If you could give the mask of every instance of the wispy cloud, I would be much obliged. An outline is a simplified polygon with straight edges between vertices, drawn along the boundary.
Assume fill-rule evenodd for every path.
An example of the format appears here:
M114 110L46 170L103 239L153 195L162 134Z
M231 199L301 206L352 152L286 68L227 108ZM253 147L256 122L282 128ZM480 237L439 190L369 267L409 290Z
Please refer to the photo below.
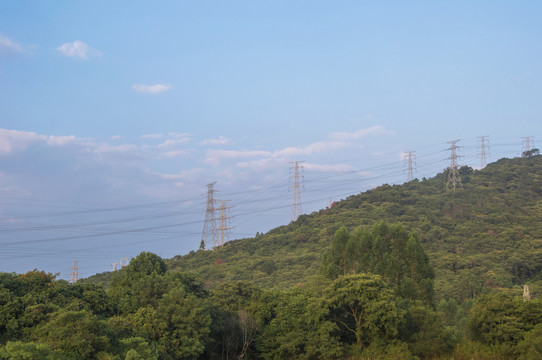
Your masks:
M0 154L9 154L15 151L22 150L26 149L30 144L41 141L47 141L47 136L37 134L33 132L20 131L16 130L0 129Z
M77 139L74 135L66 136L60 136L50 135L47 140L47 144L52 145L59 146L63 146L73 142L77 140Z
M82 59L87 60L91 57L98 56L102 55L100 51L91 47L82 41L78 40L70 43L65 43L56 49L63 54L69 57L77 57Z
M223 136L219 136L218 138L210 139L206 139L201 142L202 145L227 145L232 143L232 140Z
M350 140L357 140L365 137L372 134L381 134L386 133L386 129L383 127L379 125L364 129L362 129L352 132L335 132L330 134L332 139L345 141Z
M340 148L347 146L347 144L343 142L337 141L320 141L308 145L304 147L288 147L284 149L275 152L274 155L276 157L288 157L299 156L310 155L314 153L321 153Z
M246 158L263 157L268 157L272 155L272 152L268 151L254 150L216 150L208 150L206 153L207 156L206 161L212 163L217 163L221 160L227 159L228 160L242 159Z
M164 137L164 134L160 134L158 133L156 134L145 134L140 136L141 138L146 139L159 139Z
M162 84L148 85L138 84L134 84L132 87L135 91L140 93L147 94L157 94L162 93L168 91L172 88L170 85Z
M22 50L21 46L12 40L0 33L0 54L5 53L15 53L22 52Z
M323 172L345 172L354 171L354 168L352 166L344 164L321 164L309 163L305 163L304 162L303 167L305 170Z

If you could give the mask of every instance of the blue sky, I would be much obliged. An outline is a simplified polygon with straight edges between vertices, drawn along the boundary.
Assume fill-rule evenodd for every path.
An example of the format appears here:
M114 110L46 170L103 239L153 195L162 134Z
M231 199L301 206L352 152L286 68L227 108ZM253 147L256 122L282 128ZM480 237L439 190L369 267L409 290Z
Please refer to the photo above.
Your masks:
M0 2L0 247L0 271L24 272L35 267L69 278L71 261L78 260L84 276L111 269L111 263L147 250L168 258L198 248L205 214L205 184L216 180L217 198L231 200L232 239L249 236L289 222L291 199L289 161L304 160L303 211L309 212L325 207L331 198L336 200L384 183L405 182L403 153L416 151L416 177L431 177L447 166L447 141L461 139L460 164L480 167L478 136L489 136L489 160L517 156L522 150L522 137L531 136L535 147L541 138L542 49L541 3L536 1L414 1L272 2L236 1L164 2L54 1Z

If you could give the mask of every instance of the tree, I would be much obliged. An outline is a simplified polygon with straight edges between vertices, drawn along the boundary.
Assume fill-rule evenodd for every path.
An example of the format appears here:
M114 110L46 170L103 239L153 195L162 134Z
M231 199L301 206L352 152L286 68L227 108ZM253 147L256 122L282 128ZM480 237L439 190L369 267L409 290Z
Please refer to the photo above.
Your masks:
M9 341L4 347L0 347L0 359L19 360L35 359L46 360L58 360L69 359L69 357L59 352L54 352L48 345L31 342L27 342L17 341L13 342Z
M338 329L337 325L326 318L329 313L329 309L325 305L320 298L306 290L298 289L285 291L277 291L273 293L273 297L276 301L274 311L276 315L263 330L262 336L258 339L257 348L262 357L267 360L282 359L308 359L333 358L343 353L338 338L334 334Z
M211 319L207 309L197 297L188 293L183 288L176 288L165 294L158 304L157 311L157 316L165 326L166 330L159 342L164 346L166 358L175 359L197 359L200 354L203 353L205 346L205 339L210 330L209 329Z
M429 305L433 303L434 295L433 285L434 273L428 257L420 243L419 236L415 233L409 233L400 225L391 226L383 222L374 226L370 231L364 230L359 230L352 234L343 226L336 231L330 251L325 253L322 260L322 272L331 279L335 279L341 275L354 274L362 272L368 272L380 275L391 285L398 296L412 300L421 300Z
M367 274L340 276L326 289L325 296L328 308L330 309L331 319L339 324L345 330L354 335L357 348L361 352L363 348L373 341L388 341L397 336L399 323L402 317L395 304L393 293L386 285L380 276Z
M408 343L413 354L422 358L429 358L447 353L452 351L456 341L450 328L444 326L441 317L432 309L427 307L418 300L410 305L406 312L403 333L402 335Z
M117 303L118 308L121 313L134 313L140 308L149 305L156 307L160 298L168 289L168 285L165 276L166 270L166 266L163 260L158 256L152 253L147 252L143 252L135 258L131 260L130 264L115 274L111 283L110 294L114 302Z
M542 359L542 323L536 325L533 329L526 333L524 339L518 344L518 348L521 354L523 359L530 360Z
M526 330L530 330L533 326L524 320L523 317L525 302L519 297L515 298L507 294L499 293L480 296L471 310L468 320L471 338L487 345L505 345L513 351L518 342L522 340Z
M108 336L109 330L105 321L99 319L94 315L85 310L77 311L66 310L62 309L52 314L49 321L37 327L33 330L33 337L39 342L47 345L52 349L80 359L87 358L92 358L96 353L108 349L110 344L110 340Z

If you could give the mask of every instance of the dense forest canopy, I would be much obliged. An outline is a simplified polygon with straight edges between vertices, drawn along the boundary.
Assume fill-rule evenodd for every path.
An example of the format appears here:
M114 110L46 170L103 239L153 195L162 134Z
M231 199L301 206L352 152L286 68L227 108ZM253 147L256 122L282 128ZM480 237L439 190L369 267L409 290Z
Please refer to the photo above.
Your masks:
M172 259L163 259L154 254L143 252L119 271L102 274L71 284L38 270L24 274L0 273L0 359L387 359L446 358L465 359L490 359L539 358L542 351L542 308L541 286L542 252L542 157L533 153L517 159L502 159L481 170L460 168L461 184L456 191L446 190L447 170L430 179L414 180L402 185L386 185L348 198L327 209L300 217L297 221L249 239L236 240L212 251L202 250ZM524 296L524 284L529 286L530 296Z

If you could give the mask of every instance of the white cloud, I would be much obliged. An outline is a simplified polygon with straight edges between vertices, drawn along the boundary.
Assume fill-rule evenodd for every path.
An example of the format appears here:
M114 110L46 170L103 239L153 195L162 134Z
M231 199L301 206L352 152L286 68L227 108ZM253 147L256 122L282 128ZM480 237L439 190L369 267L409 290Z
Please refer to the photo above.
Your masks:
M89 59L89 57L98 56L102 55L100 51L89 46L85 43L79 40L77 40L71 43L65 43L57 48L61 53L69 57L78 57L85 60Z
M182 138L189 138L191 135L188 133L183 133L169 132L168 135L170 137L179 139Z
M202 145L227 145L232 143L232 140L223 136L219 136L218 138L214 139L206 139L201 142Z
M48 137L47 144L50 145L59 146L63 146L69 143L76 141L76 137L74 135L66 136L58 136L52 135Z
M146 139L144 138L153 139L157 139L162 138L165 136L162 134L143 134L145 135L141 135L140 137Z
M119 135L115 135L111 137L111 140L118 140L123 138L123 136Z
M163 179L170 180L184 180L191 179L200 178L202 173L204 172L204 169L200 168L193 168L195 169L185 170L182 171L178 174L164 174L160 175Z
M170 85L162 84L148 85L138 84L134 84L132 87L135 91L146 94L157 94L168 91L172 88Z
M335 132L330 134L332 139L345 141L350 140L357 140L367 136L371 134L378 134L387 133L384 127L378 125L369 128L363 129L358 130L354 132Z
M172 158L185 157L191 154L191 151L185 150L171 150L173 151L168 151L160 154L161 157L166 158Z
M229 159L227 160L238 159L256 157L268 157L272 155L272 152L267 151L253 150L237 151L239 150L209 150L206 152L207 156L206 162L217 163L223 159Z
M190 142L191 139L189 138L183 138L179 137L181 138L169 139L166 140L157 146L160 148L163 148L170 147L174 146L178 144L184 144Z
M22 52L22 49L20 45L0 33L0 54L3 53L15 53Z
M16 130L0 129L0 154L9 154L15 151L19 150L23 150L27 148L30 144L41 141L46 141L48 136L37 134L33 132L20 131Z
M321 164L305 163L303 164L302 164L304 169L311 171L328 172L347 172L355 170L352 166L343 164Z
M284 149L278 151L274 153L274 157L278 157L282 156L289 157L306 155L310 155L314 153L320 153L325 152L347 146L347 144L343 142L337 141L319 141L321 142L312 143L305 147L288 147Z
M257 160L249 161L239 162L235 165L240 168L249 168L253 170L272 169L277 169L284 168L285 164L284 160L280 160L265 158Z
M108 144L103 144L94 149L94 152L99 155L118 155L134 157L139 157L137 150L137 146L130 144L124 144L115 146Z

